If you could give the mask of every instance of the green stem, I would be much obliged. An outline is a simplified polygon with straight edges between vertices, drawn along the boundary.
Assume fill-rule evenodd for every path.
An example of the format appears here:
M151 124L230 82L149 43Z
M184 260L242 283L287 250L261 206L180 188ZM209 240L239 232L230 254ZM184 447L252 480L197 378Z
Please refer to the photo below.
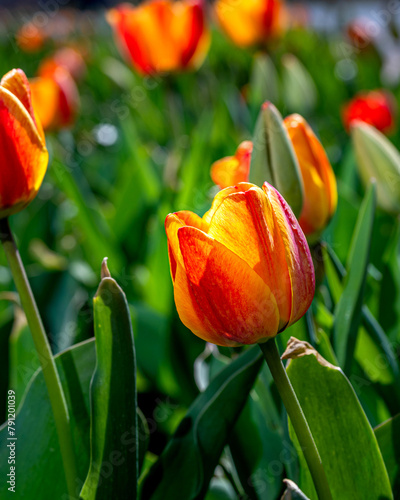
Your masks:
M287 374L280 357L274 338L265 343L259 344L272 375L276 386L283 402L295 431L305 458L307 462L318 496L320 500L332 500L332 498L325 472L317 449L309 427L296 395Z
M75 481L77 476L74 449L68 409L64 393L51 349L27 276L7 219L0 220L0 240L3 246L28 323L42 369L55 421L69 494L74 498L75 492Z

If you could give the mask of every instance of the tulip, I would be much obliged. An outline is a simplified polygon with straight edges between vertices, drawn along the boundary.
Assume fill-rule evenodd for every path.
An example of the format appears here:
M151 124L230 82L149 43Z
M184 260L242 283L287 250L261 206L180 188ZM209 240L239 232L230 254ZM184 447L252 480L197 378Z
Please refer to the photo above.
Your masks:
M352 123L351 132L354 147L356 155L358 169L362 180L367 186L373 177L376 181L377 189L377 202L380 207L391 213L400 214L400 153L384 135L373 127L365 123L356 121Z
M337 202L337 188L335 176L323 147L304 118L297 114L293 114L285 118L284 123L298 160L304 187L304 201L302 210L299 219L300 226L310 240L316 239L321 231L323 230L336 210Z
M76 84L68 71L64 68L60 66L46 66L38 77L31 80L32 101L35 110L43 126L44 130L55 130L72 125L79 107L79 95Z
M380 131L384 133L390 133L393 129L394 125L395 103L395 99L393 95L387 91L379 90L367 92L357 94L344 108L342 114L345 127L348 131L353 121L357 120L362 121L373 126Z
M249 177L251 155L253 148L253 143L250 141L244 141L239 146L234 156L226 157L213 163L211 170L211 177L214 183L218 185L222 189L235 185L241 182L247 182Z
M18 31L16 35L16 42L19 48L25 52L29 53L33 53L37 52L41 50L47 38L47 34L41 29L32 22L26 22Z
M222 29L235 44L240 47L249 47L258 44L263 44L269 39L275 37L280 34L283 30L285 22L285 12L282 0L239 0L235 3L230 0L217 0L215 7L215 11L217 19Z
M31 202L36 195L42 183L48 165L48 153L46 148L45 139L42 127L35 114L32 104L29 83L23 71L19 69L14 69L2 77L0 84L0 145L0 219L4 218L21 210Z
M309 249L304 235L290 208L276 189L265 182L262 189L250 183L240 183L235 186L224 189L217 194L210 210L201 218L188 210L167 215L165 223L167 236L171 274L174 286L175 303L182 322L198 337L218 345L233 346L265 342L302 317L312 302L315 286L314 271Z
M136 7L129 4L123 4L108 12L107 19L113 28L119 45L122 51L131 62L138 72L144 75L167 72L180 71L199 67L205 58L210 42L210 35L206 23L203 0L182 0L174 2L170 0L151 0Z

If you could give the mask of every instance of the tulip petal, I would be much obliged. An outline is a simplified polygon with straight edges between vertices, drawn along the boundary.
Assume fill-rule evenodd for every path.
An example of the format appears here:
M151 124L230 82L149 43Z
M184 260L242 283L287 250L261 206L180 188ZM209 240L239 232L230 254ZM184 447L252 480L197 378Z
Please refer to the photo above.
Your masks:
M253 146L252 141L244 141L239 146L234 156L226 157L213 163L211 170L211 177L214 183L218 185L222 189L243 182L247 182L249 178L250 163Z
M233 193L224 199L215 212L210 222L208 234L214 238L241 258L263 279L270 289L278 305L280 318L279 330L283 329L289 321L292 305L291 283L286 258L286 254L280 231L271 203L260 188L254 186L245 192Z
M302 317L310 306L314 296L315 286L315 276L312 260L307 242L298 222L290 208L284 199L277 190L268 184L264 182L263 189L271 203L279 226L286 253L286 260L290 275L292 294L292 309L288 326L292 324Z
M190 327L193 333L206 340L222 345L250 344L266 340L277 333L279 328L279 314L275 299L268 286L247 263L216 240L196 228L186 226L178 229L178 238L184 266L189 285L183 283L179 271L176 275L175 288L175 299L180 317L183 323ZM194 326L191 322L193 312L200 321Z
M28 112L34 122L35 122L35 118L31 101L31 94L30 89L29 82L25 74L22 70L18 69L13 69L3 76L0 83L1 86L9 91L16 96L18 100L22 103Z
M235 193L249 190L250 188L254 187L254 184L243 182L236 185L228 187L218 192L213 201L210 210L204 214L203 219L207 224L209 224L215 212L223 201L227 197L233 193Z
M188 211L182 211L167 215L165 225L168 242L168 249L172 279L174 282L177 266L177 262L182 260L177 233L180 227L188 226L192 226L205 232L208 232L208 224L195 213Z

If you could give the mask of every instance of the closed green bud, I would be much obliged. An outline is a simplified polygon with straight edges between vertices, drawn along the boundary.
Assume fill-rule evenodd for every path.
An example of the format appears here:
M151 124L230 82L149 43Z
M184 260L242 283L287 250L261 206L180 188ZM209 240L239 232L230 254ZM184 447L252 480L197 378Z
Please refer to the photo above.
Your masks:
M375 178L377 186L377 202L380 207L385 210L392 213L400 213L400 153L387 138L387 137L372 126L360 121L354 121L351 126L351 134L356 156L357 164L361 179L365 185L369 184L371 178Z
M253 150L250 168L250 182L260 186L266 181L277 189L289 204L296 216L299 217L303 206L303 184L298 161L287 131L283 123L282 117L274 105L269 102L265 102L262 106L256 125L253 140Z
M315 108L318 97L317 89L313 79L308 71L298 58L291 54L286 54L282 59L282 73L283 95L284 101L287 108L290 112L294 112L306 115Z

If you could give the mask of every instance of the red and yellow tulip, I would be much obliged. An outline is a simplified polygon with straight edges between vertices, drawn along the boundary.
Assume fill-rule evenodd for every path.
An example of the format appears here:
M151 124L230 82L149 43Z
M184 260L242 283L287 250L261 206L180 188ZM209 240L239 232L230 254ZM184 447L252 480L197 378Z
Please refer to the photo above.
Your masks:
M55 130L72 125L79 108L79 95L77 87L74 80L69 72L63 66L52 65L45 65L40 71L38 76L30 81L33 106L43 126L44 130Z
M34 111L32 104L29 83L22 70L14 69L5 75L0 83L0 218L4 218L21 210L33 200L41 185L48 165L48 154L42 127Z
M264 43L269 39L278 35L284 30L286 13L282 0L237 0L233 2L230 0L217 0L215 7L215 11L218 22L223 30L232 41L239 47L247 47Z
M315 285L314 270L307 242L299 225L290 208L276 189L265 183L262 189L250 183L241 183L221 191L216 195L211 208L202 218L189 211L183 211L168 215L165 222L168 244L171 274L174 286L175 303L182 322L198 337L218 345L230 346L265 342L299 319L307 310L313 298Z
M380 131L384 133L390 133L394 127L395 103L395 98L391 93L385 90L377 90L368 92L362 92L356 95L343 109L343 121L346 129L349 130L352 122L361 121L373 126Z
M130 4L123 4L108 12L107 18L114 30L119 46L126 57L141 74L150 74L179 71L196 68L201 65L207 53L210 42L210 35L207 25L203 0L151 0L136 7Z
M297 114L293 114L284 119L284 124L287 130L298 160L304 187L304 201L302 210L299 219L300 225L304 232L307 236L318 235L319 232L323 230L336 210L337 202L337 188L336 179L325 150L304 118Z

